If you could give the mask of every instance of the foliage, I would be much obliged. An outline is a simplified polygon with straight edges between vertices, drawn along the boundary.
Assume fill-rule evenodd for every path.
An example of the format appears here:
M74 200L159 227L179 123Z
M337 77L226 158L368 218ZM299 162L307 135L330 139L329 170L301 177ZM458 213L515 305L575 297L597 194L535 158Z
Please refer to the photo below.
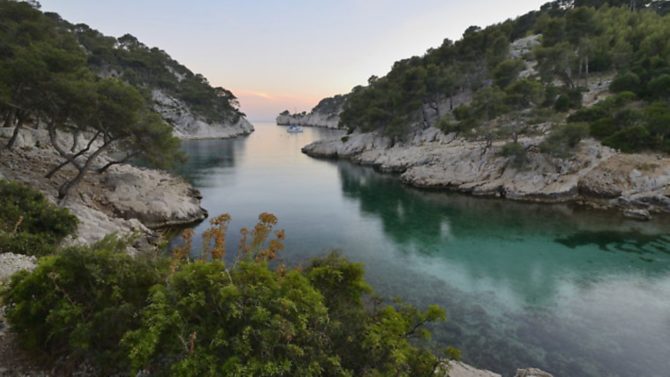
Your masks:
M492 73L496 85L501 88L505 88L506 87L515 80L516 80L520 72L524 69L525 65L523 61L518 59L510 59L502 62L496 66Z
M239 110L239 103L233 93L226 89L219 87L212 87L205 77L200 74L196 74L170 57L166 52L157 48L150 48L142 43L134 36L127 34L117 39L106 36L85 24L72 24L62 19L57 14L50 13L46 14L63 27L71 31L88 53L88 64L95 72L117 76L137 87L154 88L160 89L184 101L194 113L199 115L212 122L237 121L242 114Z
M556 128L555 128L543 142L540 146L542 151L556 157L564 157L569 156L571 152L575 149L581 140L589 135L589 128L588 124L582 123L570 123Z
M52 204L39 192L22 184L5 180L0 180L0 252L10 252L31 255L45 255L51 253L63 239L76 231L78 220L66 209L57 207Z
M6 316L23 347L30 351L48 354L53 360L64 357L72 364L88 360L99 366L113 369L127 364L124 350L118 348L119 340L128 330L137 328L140 323L137 313L145 304L149 288L161 281L163 268L155 262L139 258L133 258L126 254L126 243L113 237L109 237L90 247L74 247L63 250L54 255L40 259L38 267L32 272L23 271L16 274L1 297L6 307Z
M641 82L639 76L632 72L625 72L616 76L610 85L610 90L615 93L618 93L626 91L632 92L637 91L639 87Z
M337 95L335 96L322 99L312 110L312 113L335 114L340 110L346 101L347 97L346 95Z
M85 50L86 44L78 38L74 27L53 14L45 14L24 2L0 1L0 8L0 95L0 114L4 120L4 126L14 128L13 135L5 147L12 148L21 128L30 120L39 119L47 125L52 145L63 160L47 174L47 179L66 166L71 165L78 171L75 175L66 179L59 188L59 198L64 198L96 164L101 154L115 148L128 153L126 158L99 169L103 172L114 163L124 162L131 158L140 158L159 167L166 167L181 160L182 156L178 151L178 140L173 136L171 127L151 110L151 103L141 88L147 83L128 79L124 81L111 77L99 77L91 71L87 62L98 53L103 57L110 58L103 47L126 51L107 38L100 37L101 45L90 51ZM75 136L69 149L62 147L58 131L65 131ZM79 135L88 134L85 147L79 147ZM135 46L131 38L124 38L129 46ZM222 98L228 94L222 90L217 93ZM81 25L80 31L90 30ZM99 63L107 66L103 58Z
M652 149L670 152L670 102L659 100L648 103L642 102L636 94L631 92L622 92L610 97L589 108L580 110L568 118L568 122L588 122L590 126L590 135L602 140L604 144L621 150L625 152L634 152Z
M522 167L528 162L528 158L526 148L518 142L511 142L505 144L502 148L500 154L505 157L509 158L513 166L518 167Z
M212 227L203 234L202 258L190 262L192 231L185 232L183 244L174 249L171 264L165 257L155 260L125 255L123 241L110 237L88 248L71 248L42 259L35 271L18 273L2 293L10 323L28 349L74 363L86 360L104 374L135 375L139 372L153 375L188 376L250 375L261 376L431 376L439 362L436 356L419 344L430 337L425 325L445 318L444 310L434 305L423 311L401 302L386 304L374 297L365 279L362 265L349 262L335 254L313 260L304 268L290 268L272 261L283 248L284 231L273 231L278 218L264 212L254 228L241 230L242 237L236 255L227 255L225 244L230 215L223 215L211 220ZM452 348L446 355L458 356Z
M366 86L355 87L349 95L341 116L342 125L350 129L358 128L363 131L382 130L388 135L403 135L414 128L435 125L446 131L468 131L502 115L545 107L562 114L582 108L582 92L592 84L594 74L615 76L610 89L616 93L634 93L640 102L637 106L643 108L659 101L670 101L670 28L669 1L636 1L636 11L632 11L630 1L572 0L559 0L543 5L540 10L483 29L475 26L469 28L457 42L447 40L438 48L429 49L425 54L396 62L386 77L372 77ZM524 61L509 54L510 42L530 34L541 35L541 44L523 59L535 58L537 75L529 77L518 77L525 65ZM646 130L646 142L623 150L666 150L665 131L657 127L653 130L640 123ZM622 137L610 138L621 128L591 124L592 128L599 128L599 138L610 145L621 145ZM454 108L452 99L457 95L465 97L473 92L473 101ZM428 108L437 113L438 123L434 123L425 115ZM444 113L444 103L450 104L449 114Z

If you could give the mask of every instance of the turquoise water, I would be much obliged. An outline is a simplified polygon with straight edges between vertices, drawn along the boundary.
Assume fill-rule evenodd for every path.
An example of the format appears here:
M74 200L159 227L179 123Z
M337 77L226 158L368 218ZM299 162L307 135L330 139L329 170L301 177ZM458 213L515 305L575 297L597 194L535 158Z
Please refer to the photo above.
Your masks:
M254 225L259 212L273 212L288 235L283 260L292 265L337 248L350 259L365 263L368 281L384 296L398 296L420 306L436 303L445 306L450 320L433 328L437 342L461 348L464 361L511 376L517 367L540 367L560 377L599 376L669 376L670 368L670 221L639 223L623 219L615 212L585 210L565 205L536 205L417 190L402 185L397 178L344 162L318 160L302 155L299 148L316 139L341 136L336 130L306 129L304 134L287 134L284 128L268 124L256 124L257 131L245 139L188 141L182 146L191 159L179 171L204 194L203 205L212 215L227 212L233 216L231 229ZM228 240L232 248L239 241L233 231Z

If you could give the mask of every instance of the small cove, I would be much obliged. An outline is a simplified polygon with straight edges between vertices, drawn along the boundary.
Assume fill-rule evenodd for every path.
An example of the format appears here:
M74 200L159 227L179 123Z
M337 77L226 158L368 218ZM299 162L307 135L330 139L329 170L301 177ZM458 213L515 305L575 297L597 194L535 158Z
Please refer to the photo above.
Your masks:
M448 322L434 327L434 338L442 344L460 347L464 361L508 375L518 367L539 367L560 376L665 376L670 348L670 223L667 219L644 223L624 219L616 213L583 209L567 205L541 205L417 190L405 186L395 177L345 162L316 160L302 154L299 148L316 139L341 136L337 130L307 129L301 134L291 134L272 124L256 124L257 131L248 137L228 140L195 140L182 143L190 160L178 171L204 194L203 206L213 216L226 212L233 216L228 239L231 249L238 243L237 229L254 224L259 213L267 211L275 214L288 235L282 258L291 266L336 249L352 260L365 263L367 279L383 296L398 296L421 307L435 302L447 308ZM206 223L195 228L198 235L207 227Z

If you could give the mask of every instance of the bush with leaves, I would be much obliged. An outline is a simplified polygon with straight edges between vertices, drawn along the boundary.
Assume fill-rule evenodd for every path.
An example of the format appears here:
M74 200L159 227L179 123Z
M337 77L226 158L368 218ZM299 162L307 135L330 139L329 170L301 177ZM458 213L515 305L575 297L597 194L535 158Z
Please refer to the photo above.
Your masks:
M145 305L150 288L163 280L166 270L165 263L138 257L134 258L126 253L127 242L114 237L109 237L91 246L67 248L54 255L42 258L34 272L22 271L13 276L9 284L2 293L2 301L6 307L6 317L23 347L28 350L54 360L66 360L67 365L59 365L65 373L82 361L88 361L98 368L101 374L128 367L126 353L118 346L122 336L128 331L138 328L141 323L137 314Z
M67 209L57 207L49 202L40 192L22 184L5 180L0 180L0 253L5 252L40 256L49 254L54 252L58 244L66 237L76 232L78 221Z
M514 167L523 167L528 161L528 157L526 149L523 145L517 142L511 142L505 144L500 151L500 155L507 157Z
M543 152L556 157L568 157L577 146L581 140L589 135L589 126L585 123L568 123L568 124L555 128L541 144L540 147Z
M642 102L636 94L628 91L624 91L610 97L596 104L590 108L581 109L568 117L568 122L572 123L579 122L587 122L590 126L590 134L599 139L606 145L627 152L635 152L647 150L654 150L670 152L670 105L667 101L659 100L649 103Z
M626 91L632 92L636 92L640 90L641 81L638 75L632 72L625 72L616 76L610 85L610 90L615 93L618 93Z
M88 248L72 248L42 260L35 271L18 273L2 294L9 321L26 348L73 363L88 361L102 374L135 375L142 372L158 376L214 376L227 375L248 376L432 376L439 363L437 357L417 343L428 338L427 323L444 319L445 311L434 305L423 311L399 302L387 304L370 296L371 290L363 278L363 267L333 254L313 261L303 268L288 268L274 260L283 247L284 231L273 231L278 218L264 212L253 229L243 228L237 254L227 256L226 237L230 216L223 215L211 220L212 227L203 234L202 258L191 262L193 231L185 232L182 244L174 248L172 259L149 260L124 254L123 242L110 238ZM448 356L458 354L450 349Z

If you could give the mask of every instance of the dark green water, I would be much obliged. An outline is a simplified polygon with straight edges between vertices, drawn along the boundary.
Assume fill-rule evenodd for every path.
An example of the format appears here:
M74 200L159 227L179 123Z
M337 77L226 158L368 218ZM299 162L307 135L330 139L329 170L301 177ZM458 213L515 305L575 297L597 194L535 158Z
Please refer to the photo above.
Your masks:
M670 375L670 222L641 223L624 220L617 213L584 210L567 206L535 205L416 190L401 185L397 178L346 163L316 160L301 154L299 148L315 139L338 136L337 131L306 129L304 134L288 135L282 127L260 123L254 135L236 140L188 141L182 146L191 159L180 172L204 193L203 205L212 215L227 212L233 216L231 230L253 225L260 211L276 213L288 235L283 259L292 265L337 248L350 259L365 263L368 280L385 296L398 296L420 306L438 302L447 309L449 321L434 328L436 340L462 349L464 361L510 376L519 367L540 367L559 377L624 376L666 377ZM235 231L227 241L236 246Z

